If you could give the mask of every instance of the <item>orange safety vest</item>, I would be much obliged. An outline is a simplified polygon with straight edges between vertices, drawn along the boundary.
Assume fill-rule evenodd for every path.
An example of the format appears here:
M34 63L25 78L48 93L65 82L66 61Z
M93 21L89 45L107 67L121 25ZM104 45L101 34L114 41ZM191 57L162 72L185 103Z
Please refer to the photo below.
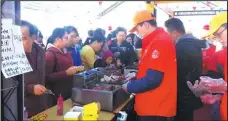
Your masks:
M141 62L139 66L139 69L137 77L138 79L144 77L145 77L147 70L150 69L162 72L164 73L163 78L159 87L143 93L137 93L135 97L135 109L136 113L140 116L155 116L172 117L176 115L177 101L177 73L176 56L175 47L174 43L166 32L161 28L157 28L156 30L149 35L144 38L142 42L142 53Z
M221 119L224 121L227 121L227 91L223 96L221 103L220 108ZM224 70L224 79L227 83L227 58L225 63Z

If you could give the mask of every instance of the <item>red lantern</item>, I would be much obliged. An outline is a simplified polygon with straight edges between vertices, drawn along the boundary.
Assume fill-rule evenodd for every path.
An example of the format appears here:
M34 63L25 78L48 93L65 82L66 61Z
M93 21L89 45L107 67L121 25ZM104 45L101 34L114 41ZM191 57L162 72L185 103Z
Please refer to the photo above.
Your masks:
M208 6L210 6L210 1L207 1L206 4Z
M210 26L208 25L206 25L202 28L207 31L210 29Z
M194 12L196 9L195 5L193 8Z
M112 29L112 27L110 26L108 26L108 30L111 31Z
M102 5L102 1L98 1L99 5L101 6Z

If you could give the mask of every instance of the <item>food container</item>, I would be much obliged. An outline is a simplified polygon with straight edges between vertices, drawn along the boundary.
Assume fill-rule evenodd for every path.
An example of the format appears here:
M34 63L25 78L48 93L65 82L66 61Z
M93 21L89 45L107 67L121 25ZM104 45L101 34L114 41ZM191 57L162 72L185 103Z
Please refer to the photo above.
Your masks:
M118 69L117 71L110 69L100 68L97 68L89 70L74 75L72 94L71 98L73 103L83 104L81 105L88 104L94 102L99 102L101 106L101 110L109 111L113 111L114 110L123 103L129 98L129 94L126 93L122 88L122 84L113 84L101 82L101 78L108 74L109 75L114 74L119 75L122 73L118 73Z
M138 65L133 65L125 67L124 72L124 76L125 76L130 73L134 72L137 73L138 71Z
M70 109L70 112L83 112L83 107L78 106L74 106L74 107Z
M83 116L82 119L82 121L97 121L98 120L97 117L89 116Z
M67 112L64 116L64 121L78 121L80 117L81 113L82 112Z
M95 81L100 82L101 77L102 76L98 75L104 72L103 68L97 68L89 70L79 73L75 74L73 77L73 87L78 88L83 88L83 86L92 81L94 82Z
M81 89L77 88L73 88L72 91L72 98L71 96L72 101L83 105L86 104L94 102L99 102L101 106L101 110L110 111L112 112L114 110L127 100L129 98L129 94L128 94L123 90L122 90L121 86L117 85L112 85L113 90L108 91L100 90L89 89L83 88Z

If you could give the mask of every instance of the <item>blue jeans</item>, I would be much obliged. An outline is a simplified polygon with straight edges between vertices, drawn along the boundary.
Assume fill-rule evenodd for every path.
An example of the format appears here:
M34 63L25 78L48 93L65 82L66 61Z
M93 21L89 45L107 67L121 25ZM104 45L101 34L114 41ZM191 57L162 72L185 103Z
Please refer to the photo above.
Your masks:
M216 103L212 105L211 116L212 114L212 120L215 121L220 121L220 102L216 102Z

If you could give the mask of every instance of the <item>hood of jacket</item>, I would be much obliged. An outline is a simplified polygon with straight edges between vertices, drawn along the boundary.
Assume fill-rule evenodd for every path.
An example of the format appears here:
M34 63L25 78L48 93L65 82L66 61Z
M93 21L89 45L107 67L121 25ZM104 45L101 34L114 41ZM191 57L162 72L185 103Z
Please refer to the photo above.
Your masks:
M200 40L192 35L193 34L186 34L180 37L176 40L176 44L179 43L185 44L186 45L193 44L197 47L202 49L207 48L207 46L205 42L206 41Z
M66 48L63 48L61 51L60 49L55 47L53 44L49 43L48 44L46 49L47 50L45 51L50 50L57 53L66 54L67 52Z

